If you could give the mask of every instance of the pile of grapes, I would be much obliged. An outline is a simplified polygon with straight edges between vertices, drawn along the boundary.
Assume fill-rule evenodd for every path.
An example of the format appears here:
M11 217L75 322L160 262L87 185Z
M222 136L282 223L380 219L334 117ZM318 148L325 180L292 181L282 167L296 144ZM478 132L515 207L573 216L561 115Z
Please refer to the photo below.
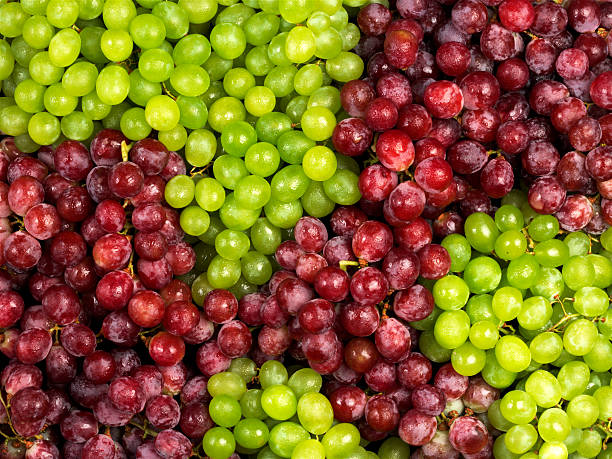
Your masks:
M567 459L612 459L612 114L612 4L593 0L379 0L0 0L0 459L240 459Z

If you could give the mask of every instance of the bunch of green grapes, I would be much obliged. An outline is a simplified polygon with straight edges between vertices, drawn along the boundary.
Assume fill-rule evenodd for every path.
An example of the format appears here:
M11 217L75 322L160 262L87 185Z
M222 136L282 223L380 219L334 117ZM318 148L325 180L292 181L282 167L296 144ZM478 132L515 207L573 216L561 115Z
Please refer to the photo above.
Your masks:
M274 360L265 362L258 372L253 361L246 358L240 358L233 361L228 371L216 374L209 379L207 388L212 398L208 407L210 416L216 425L205 434L202 443L203 452L212 459L226 459L236 452L244 456L251 455L260 459L290 458L295 459L344 459L348 458L373 459L379 457L360 446L361 437L358 429L352 424L335 422L331 402L320 392L323 378L311 368L291 368L291 375L283 364Z
M0 101L0 131L16 137L17 147L26 152L33 152L41 145L57 144L65 138L87 142L102 128L121 129L128 139L137 141L157 132L158 138L171 150L183 150L191 133L209 126L214 130L223 123L222 118L239 107L235 104L217 104L211 122L207 125L209 104L216 90L210 86L234 66L261 80L276 65L303 64L316 59L328 59L320 64L331 78L342 82L359 77L363 69L362 59L349 52L359 41L358 27L348 23L348 15L340 1L266 2L262 10L257 0L238 3L233 0L182 0L175 3L158 0L49 0L30 0L0 5L0 65L1 96ZM260 81L245 89L250 93L239 105L252 116L260 116L274 108L289 75L287 69L276 69L267 86ZM317 108L305 124L317 130L327 122ZM295 26L296 22L312 18L310 27ZM269 57L276 52L281 64ZM192 148L197 142L197 136L191 142Z
M605 230L598 242L583 232L561 233L555 216L534 214L520 192L511 192L502 202L494 217L481 213L473 213L465 220L465 235L455 234L447 236L442 242L451 257L451 273L435 282L431 287L436 307L429 317L412 325L424 331L420 338L420 350L434 362L451 361L454 369L465 377L480 374L490 386L509 391L489 409L489 419L496 429L507 432L496 440L494 457L537 457L531 451L539 450L539 457L564 458L570 454L590 458L599 455L610 432L609 420L612 415L612 390L610 386L612 362L612 310L609 303L612 290L612 229Z

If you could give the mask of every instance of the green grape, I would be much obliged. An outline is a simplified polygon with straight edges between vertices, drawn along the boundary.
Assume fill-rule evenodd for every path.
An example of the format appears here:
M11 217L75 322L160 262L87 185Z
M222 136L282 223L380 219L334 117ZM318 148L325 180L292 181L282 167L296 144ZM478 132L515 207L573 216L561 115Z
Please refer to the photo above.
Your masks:
M142 49L146 49L157 48L161 46L166 36L166 29L163 21L158 17L152 14L140 14L133 19L129 25L129 34L136 45Z
M47 3L46 10L46 16L50 24L58 28L64 28L69 27L75 23L78 18L79 10L79 5L77 1L73 0L51 0ZM8 34L2 32L6 35Z
M290 118L285 114L277 112L272 112L264 115L257 120L255 127L259 140L265 142L276 144L279 137L284 133L292 129L292 123Z
M34 142L40 145L49 145L55 142L59 137L61 133L60 122L56 117L46 112L40 112L35 114L29 119L28 126L28 134Z
M202 66L207 72L212 82L217 81L224 77L227 72L231 69L233 65L233 61L222 58L213 52L205 62Z
M32 47L26 43L23 37L14 38L11 44L11 50L16 62L23 67L28 67L32 57L38 53L38 50Z
M62 86L67 93L75 97L82 97L92 92L95 88L98 72L95 66L88 62L84 62L80 61L70 66L65 72L62 78Z
M573 427L583 429L587 428L594 424L597 420L599 415L599 405L596 399L589 395L578 395L568 402L566 410L570 422Z
M451 259L451 263L450 272L462 272L465 268L470 260L471 256L471 247L466 238L462 235L454 233L447 236L442 240L441 244L447 251Z
M236 373L229 371L218 373L210 377L207 383L207 390L213 398L222 395L228 395L236 400L240 400L242 396L247 392L246 384L242 377Z
M577 449L582 439L582 430L577 428L572 428L569 435L566 438L563 443L565 444L568 450L568 453L574 453Z
M102 36L100 45L103 53L108 60L115 62L119 62L127 59L132 54L133 44L132 38L127 31L119 29L112 29L104 32Z
M321 435L328 431L331 427L334 419L334 413L330 402L325 396L317 392L308 392L300 397L297 407L297 412L300 422L305 429L309 432L316 435Z
M158 140L163 143L166 148L170 151L179 151L185 146L188 136L186 128L179 124L174 128L170 130L158 132Z
M338 89L332 86L323 86L310 95L307 107L309 108L317 106L321 106L327 108L336 114L341 108L340 93Z
M263 410L261 403L261 398L264 390L258 389L249 389L242 397L240 400L241 409L244 416L250 418L256 418L262 420L266 419L268 416Z
M255 10L245 2L232 5L227 8L223 9L216 17L215 24L226 23L232 23L237 25L241 27L244 25L248 18L255 14ZM254 6L259 8L259 5Z
M271 194L270 184L263 178L255 175L248 175L240 180L235 186L235 197L238 204L242 207L255 210L261 208L269 201Z
M601 234L600 239L600 243L603 248L608 251L612 251L612 229L608 228Z
M314 9L314 4L313 0L299 0L295 1L291 0L279 0L278 3L279 12L283 19L293 24L298 24L305 21Z
M145 107L145 117L148 124L154 129L160 131L164 131L172 129L178 124L180 117L180 111L176 101L166 95L158 95L150 98Z
M204 93L208 88L210 84L210 78L207 72L200 66L193 64L182 64L175 67L170 77L170 82L172 86L179 94L190 97L197 97Z
M443 311L439 308L435 306L433 310L429 316L424 319L417 321L410 322L410 325L414 328L421 331L432 330L437 319L442 312Z
M519 390L513 390L506 393L502 398L499 406L501 413L506 420L515 424L526 424L532 421L536 414L537 408L536 403L530 395L523 391Z
M437 342L443 347L447 349L455 349L463 344L468 339L470 327L469 318L463 310L444 311L438 318L434 327L434 335Z
M536 402L538 406L545 408L549 408L557 404L561 398L561 386L557 379L549 372L542 370L537 370L530 374L525 383L525 390Z
M499 285L502 276L501 269L496 261L490 257L482 256L473 259L467 264L464 270L464 279L469 289L473 293L481 294L492 291Z
M488 350L486 353L486 361L481 373L484 380L490 385L496 388L501 389L507 388L515 381L517 374L504 369L497 361L494 350Z
M605 291L596 287L583 287L576 291L574 298L574 307L577 312L585 316L592 317L602 315L608 310L609 304L609 298Z
M135 6L131 0L106 0L102 14L104 23L108 29L127 29L131 21L135 18L137 14Z
M224 128L221 135L221 144L225 152L233 156L244 157L248 148L257 142L257 135L254 128L248 123L244 121L235 121Z
M325 69L328 75L334 80L344 83L360 77L364 69L364 64L362 59L357 55L350 52L343 51L336 56L327 60L326 62Z
M272 63L278 66L287 66L292 63L287 56L285 52L285 48L286 40L288 36L288 32L283 32L275 36L270 42L267 48L268 57Z
M239 182L243 179L248 176L248 171L243 160L233 156L227 155L224 155L217 157L213 164L213 172L217 181L223 185L226 188L234 190Z
M550 302L541 296L533 296L525 300L519 313L517 319L520 325L527 330L538 330L547 324L552 315L552 308Z
M336 124L336 120L334 114L328 109L324 107L313 107L307 109L302 116L301 121L301 126L305 135L311 139L317 141L322 141L328 139L332 134Z
M543 332L534 337L529 346L532 357L534 361L542 364L551 363L557 360L561 356L563 349L563 343L561 338L557 334L550 332Z
M399 459L406 458L410 456L410 448L404 441L397 437L390 437L383 441L378 450L378 455L380 459Z
M590 352L583 356L585 363L594 371L601 372L605 372L612 368L612 344L608 338L601 334L598 334L594 345Z
M316 39L314 33L309 29L303 26L295 26L287 35L285 42L285 54L289 60L294 63L304 63L311 59L314 55L316 50Z
M332 60L340 55L343 51L343 43L342 36L335 28L329 28L316 34L315 37L316 49L315 54L318 58ZM359 57L350 53L347 52L342 63L357 66L361 63L361 67L363 72L363 63L360 58L356 59L352 58L352 56ZM341 68L337 66L332 67L326 66L327 71L331 70L337 73L337 76L343 79L347 78L346 76L346 72L343 72ZM351 68L350 72L356 72L356 68Z
M265 411L267 415L276 420L286 420L292 417L297 412L297 398L291 389L285 385L273 385L264 389L261 400L263 410Z
M582 232L570 232L564 239L564 243L568 246L569 250L569 256L571 257L581 255L586 255L589 253L591 246L591 241L588 235Z
M497 399L490 405L487 411L487 415L490 422L492 426L498 430L505 432L509 430L514 424L503 417L501 410L502 399Z
M247 235L242 232L228 229L226 229L217 235L215 242L215 249L219 255L228 260L238 260L248 252L250 245L250 241Z
M248 294L255 293L258 291L258 287L255 285L248 282L244 277L240 276L237 282L233 286L228 289L239 301L243 297Z
M207 271L210 262L216 255L214 248L202 242L199 242L195 245L194 250L196 253L196 260L194 268L197 272ZM231 372L231 366L230 369Z
M27 133L29 120L32 116L15 105L12 105L0 110L0 129L6 134L16 136L22 135Z
M250 232L251 242L255 250L265 255L273 255L282 241L282 237L280 229L271 224L268 219L262 217L257 220L251 228Z
M583 361L570 361L561 367L557 376L557 378L561 386L563 399L567 400L571 400L585 391L589 382L590 373L589 368Z
M250 146L245 153L244 163L248 171L255 175L262 177L266 177L273 174L277 169L280 163L280 156L278 151L275 146L267 142L259 142Z
M359 27L352 23L348 23L345 27L341 29L337 29L341 36L342 40L342 51L350 51L358 45L361 35Z
M203 128L207 121L208 117L208 109L204 101L199 98L179 95L176 101L180 114L179 123L189 129L193 129L195 130Z
M293 227L302 216L303 212L302 206L299 200L288 202L281 202L273 198L264 206L265 215L272 224L282 229L288 229Z
M299 123L303 115L307 108L308 96L296 96L289 101L286 108L286 112L294 123Z
M192 296L194 301L198 306L202 306L205 298L208 293L214 289L208 281L208 277L206 271L195 278L192 284Z
M271 278L273 271L272 266L268 258L264 255L255 251L250 251L241 258L241 263L242 273L246 280L251 283L257 285L263 285Z
M187 64L201 65L211 56L211 46L209 41L204 35L198 34L190 34L180 39L174 46L172 57L176 65Z
M268 51L267 46L257 46L248 52L244 59L244 64L248 71L254 75L260 77L264 77L274 68L274 64L268 56Z
M300 165L289 165L280 170L275 174L270 183L272 196L274 199L283 202L290 202L300 198L306 191L309 185L310 180Z
M256 83L254 77L248 70L239 67L228 70L223 79L223 88L228 95L240 99L244 99L249 89L254 88Z
M254 86L247 91L244 101L244 105L247 111L253 116L260 117L267 113L271 113L276 104L276 99L274 93L268 88L264 86Z
M25 13L33 15L44 15L46 11L46 6L49 0L23 0L20 2L22 8ZM8 3L7 1L3 1L2 4Z
M432 292L436 305L442 309L447 310L455 310L460 309L467 304L469 296L469 290L467 285L464 280L459 277L452 275L448 275L435 282Z
M564 443L560 442L544 442L540 448L538 457L542 459L564 459L568 457L567 448Z
M234 97L222 97L214 102L209 109L208 123L212 129L221 133L226 126L235 121L243 121L246 115L246 111L244 106L241 101Z
M599 405L599 419L605 421L609 420L612 416L612 387L608 386L602 386L597 389L593 394L593 396L597 401Z
M492 305L493 311L498 318L503 321L510 321L517 317L522 308L523 302L521 291L514 287L506 286L498 289L493 296Z
M254 46L260 46L266 44L272 40L279 30L280 24L280 19L277 15L262 11L250 16L246 21L243 27L247 43L248 43Z
M469 299L466 305L466 311L472 324L483 320L492 322L493 324L497 324L501 321L494 315L492 307L492 296L488 294L474 295Z
M332 177L323 183L324 189L328 197L338 204L343 205L353 205L361 199L361 194L358 187L358 183L359 177L353 172L347 169L342 169L338 168Z
M195 24L201 24L209 21L216 15L218 8L218 2L215 0L178 0L178 6L188 14L189 21Z
M270 360L263 363L259 372L259 381L262 389L275 385L282 385L287 383L288 379L288 372L284 365L280 362L274 360Z
M121 130L128 139L136 141L146 138L151 133L151 128L146 120L145 111L140 107L133 107L122 114L120 124Z
M470 329L469 336L470 342L479 349L493 349L499 338L499 333L496 325L492 322L488 320L484 320L473 323Z
M495 241L494 249L497 256L504 260L514 260L524 254L527 247L527 240L521 231L517 230L509 230L500 234Z
M254 418L245 418L236 425L233 431L237 444L247 448L256 449L263 447L267 443L269 436L269 430L265 423L258 419Z
M180 213L180 224L182 229L188 234L194 236L198 236L206 232L210 224L210 218L207 212L198 206L188 206Z
M202 167L207 165L212 160L217 149L217 142L215 136L211 131L203 129L199 129L191 132L187 138L185 146L185 158L190 164L196 167ZM207 211L217 210L223 202L219 197L220 193L216 192L213 196L201 199L211 202L212 205L218 203L219 207L212 209L202 206ZM207 187L208 185L203 185Z
M264 86L270 89L277 98L284 97L290 95L294 88L294 80L297 70L293 65L288 65L284 66L278 66L273 68L267 75L264 81Z
M340 11L345 11L342 7L342 2L339 0L314 0L314 10L323 12L331 16Z
M0 38L0 80L4 80L10 76L14 69L15 62L13 54L9 44L4 40ZM31 61L29 66L31 69Z
M563 334L563 343L564 347L571 355L582 356L590 352L594 345L597 339L597 328L593 322L585 319L578 319L568 324Z
M135 69L130 74L130 89L127 97L134 103L143 107L145 106L149 99L155 96L161 95L162 91L161 83L155 83L143 78L139 70Z
M585 256L576 256L569 259L564 265L562 271L564 283L572 290L578 290L583 287L591 286L594 278L595 278L595 270L589 259Z
M272 451L269 446L264 447L266 448L261 449L257 455L257 459L281 459L281 456L279 456Z
M166 185L165 190L165 201L171 206L175 208L182 208L188 206L192 201L194 199L195 185L192 179L186 175L178 175L171 178Z
M38 83L44 85L50 85L60 81L64 72L64 68L53 65L49 57L49 52L43 51L36 54L31 60L28 69L32 79Z
M500 338L495 347L495 355L498 362L504 369L517 373L524 370L529 366L531 359L530 351L526 344L519 338L513 335L507 335Z
M486 355L485 351L476 347L470 342L465 342L460 346L452 351L451 360L454 369L460 374L464 376L472 376L477 374L484 368L486 360Z
M487 214L481 212L477 212L470 215L466 220L464 225L465 229L465 235L471 246L478 251L484 253L488 253L494 251L494 244L499 234L499 231L493 219Z
M331 21L329 15L321 11L315 10L309 17L307 21L307 27L311 30L316 34L325 30L331 27Z
M128 73L124 68L117 65L109 65L100 71L96 81L96 92L101 101L109 105L116 105L122 102L127 96L129 91L130 81Z
M323 184L321 182L311 181L308 188L300 200L305 211L310 215L316 218L322 218L332 213L335 207L335 202L330 199L325 192Z
M210 31L210 42L213 49L219 56L225 59L235 59L242 55L246 47L246 39L244 31L237 25L229 23L219 23Z
M213 396L213 397L209 405L209 411L211 419L218 425L224 427L233 427L238 423L242 415L240 405L235 398L227 394ZM237 375L235 376L243 382Z
M33 153L40 149L40 145L34 142L28 134L24 134L14 138L15 140L15 146L22 152L27 154L29 153Z
M321 88L323 81L323 72L320 66L315 64L306 64L299 69L296 74L294 80L295 90L299 95L309 96L315 93L317 89Z
M309 439L301 442L296 445L291 455L291 459L325 459L325 450L322 444L317 440L313 439Z
M299 400L304 395L308 393L318 393L322 386L322 378L320 374L309 368L303 368L293 373L289 379L287 384L293 391L298 399Z
M62 133L70 140L84 141L88 139L93 135L94 127L93 121L80 111L76 111L62 118L60 125Z
M47 88L44 94L44 108L50 113L56 116L65 116L71 113L76 109L78 102L78 98L71 95L58 83L56 83Z
M325 449L326 457L331 459L344 457L346 456L359 445L360 437L359 431L353 424L345 423L339 423L332 427L326 432L321 441Z
M437 363L441 363L449 361L451 357L452 351L440 345L437 341L432 330L422 332L419 338L419 348L424 355L430 360Z
M603 335L609 339L612 339L612 309L608 309L608 311L600 317L600 321L598 323L599 332Z
M602 448L602 437L599 432L595 431L588 430L584 430L581 436L581 440L577 447L577 452L583 457L591 458L598 455Z
M539 416L538 425L538 430L540 435L545 442L562 442L569 435L571 428L571 424L567 414L562 410L558 408L551 408L546 410Z
M540 242L554 238L559 233L559 223L556 217L549 215L537 215L531 222L528 227L529 234L533 240Z
M18 84L16 88L15 87L14 100L18 107L28 113L36 113L44 110L44 99L45 87L30 79L26 79Z
M516 425L510 428L507 432L504 439L505 444L509 451L515 454L523 454L530 450L535 444L538 438L538 433L533 425L529 424L525 424L523 425Z
M236 283L240 277L241 272L240 261L228 260L220 256L218 256L212 259L207 272L207 278L210 285L215 288L221 288L228 289Z
M238 205L232 192L226 198L222 206L219 211L219 215L224 225L228 228L240 231L243 231L249 228L253 225L260 215L260 209L252 210L243 208Z
M220 427L213 427L206 432L202 440L202 444L205 454L212 459L227 459L234 453L236 446L236 441L232 432L226 428Z
M537 278L540 266L533 256L526 254L524 254L514 259L509 264L507 270L507 277L509 284L517 288L526 289L531 287Z
M271 428L268 445L273 452L279 456L285 458L290 458L295 447L300 443L311 438L308 433L303 427L296 423L292 422L282 422Z
M536 261L541 265L547 267L556 267L565 264L569 257L569 250L568 246L558 239L550 239L545 241L544 241L537 244L534 251Z
M590 254L586 256L587 260L591 263L595 271L595 276L592 282L592 285L603 289L612 285L612 260L609 259L602 255L596 254Z
M162 20L164 24L166 32L166 37L170 39L179 39L183 37L187 34L189 27L189 21L196 23L199 17L197 13L192 16L188 13L186 8L171 2L163 2L163 1L156 4L152 9L152 14ZM207 3L202 2L203 8Z
M496 211L494 219L499 231L503 232L511 230L521 230L524 226L524 219L522 214L516 205L504 204Z
M542 296L549 301L553 301L555 297L562 294L565 286L563 280L561 272L555 268L551 268L542 266L538 272L535 283L530 288L531 294Z
M45 49L49 44L54 34L54 29L44 16L37 15L31 17L26 20L23 26L23 38L30 47L37 49Z
M315 146L307 151L303 158L303 168L305 174L312 180L323 181L330 179L336 171L337 163L336 158L332 150L324 146ZM288 166L291 167L298 167L296 166Z
M174 67L174 63L170 54L167 52L159 48L145 50L140 56L138 66L141 76L147 80L154 83L160 83L169 79L172 74Z

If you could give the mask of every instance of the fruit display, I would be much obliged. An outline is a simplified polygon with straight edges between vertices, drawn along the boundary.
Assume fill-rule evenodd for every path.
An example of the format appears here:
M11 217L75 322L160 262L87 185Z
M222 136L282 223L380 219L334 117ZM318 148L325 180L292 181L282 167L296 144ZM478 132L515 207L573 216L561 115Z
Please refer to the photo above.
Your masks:
M612 4L593 0L199 0L0 0L0 447L0 459L281 459L611 459L612 429L612 35Z

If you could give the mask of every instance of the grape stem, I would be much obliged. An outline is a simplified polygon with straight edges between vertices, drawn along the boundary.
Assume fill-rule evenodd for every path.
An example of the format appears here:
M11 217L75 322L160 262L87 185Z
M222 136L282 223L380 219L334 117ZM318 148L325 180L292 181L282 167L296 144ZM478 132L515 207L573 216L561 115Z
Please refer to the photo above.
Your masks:
M143 439L144 439L148 436L156 437L157 436L157 432L155 432L147 428L148 421L144 418L142 426L135 421L131 420L130 419L129 424L143 431Z
M347 260L343 260L339 261L339 268L346 272L349 265L350 266L360 266L360 263L356 261Z

